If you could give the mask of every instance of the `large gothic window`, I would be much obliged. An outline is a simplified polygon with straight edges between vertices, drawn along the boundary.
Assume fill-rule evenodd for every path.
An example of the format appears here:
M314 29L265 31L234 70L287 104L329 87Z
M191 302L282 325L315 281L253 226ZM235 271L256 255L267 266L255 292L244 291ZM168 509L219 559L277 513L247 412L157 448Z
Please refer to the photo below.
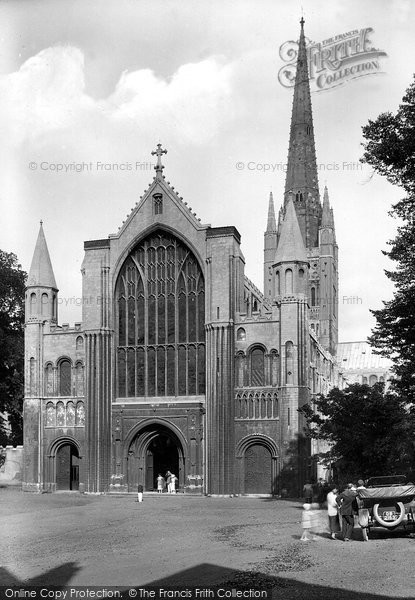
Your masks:
M205 377L204 284L203 275L196 258L186 246L171 234L159 230L152 234L138 245L126 260L117 279L116 290L118 344L117 351L117 375L118 397L196 395L205 393Z

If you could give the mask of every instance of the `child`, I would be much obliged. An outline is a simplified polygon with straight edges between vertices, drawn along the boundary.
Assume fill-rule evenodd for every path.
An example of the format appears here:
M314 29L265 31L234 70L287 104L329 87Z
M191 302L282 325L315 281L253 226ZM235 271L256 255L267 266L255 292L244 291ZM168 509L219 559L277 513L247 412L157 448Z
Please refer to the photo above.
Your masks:
M157 478L157 489L159 494L162 494L165 483L165 481L161 474L159 474Z
M138 486L137 501L141 503L143 500L143 485L139 484Z
M313 534L313 528L315 524L315 513L311 509L311 504L306 503L303 504L302 519L302 524L303 532L300 541L307 541L314 540L317 538Z

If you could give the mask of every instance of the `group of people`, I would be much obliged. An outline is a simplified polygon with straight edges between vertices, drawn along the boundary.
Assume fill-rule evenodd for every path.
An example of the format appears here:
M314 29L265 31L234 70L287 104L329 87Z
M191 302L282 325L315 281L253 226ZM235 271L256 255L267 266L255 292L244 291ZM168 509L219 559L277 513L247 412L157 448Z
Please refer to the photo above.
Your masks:
M157 490L159 494L163 493L165 486L167 486L167 492L174 494L176 493L176 483L178 479L175 475L169 471L167 471L165 478L159 473L157 479Z
M165 487L167 486L167 492L172 494L176 494L176 484L178 479L174 474L167 470L166 476L164 478L159 472L157 479L157 490L159 494L163 493ZM142 484L138 484L137 493L137 501L141 503L143 500L143 493L144 489Z
M334 487L327 495L327 506L331 538L336 540L336 535L338 528L339 517L341 517L341 523L342 539L346 542L352 539L354 524L354 517L358 512L358 508L356 500L359 489L364 489L364 484L363 480L359 480L357 486L349 482L343 492L339 493L338 488Z
M352 483L348 483L344 490L339 494L339 487L333 486L326 496L330 535L331 539L336 539L341 527L341 539L346 542L351 541L354 527L354 517L358 512L358 508L356 499L358 495L358 490L365 488L363 480L359 480L357 485ZM303 530L301 541L307 541L314 538L313 534L313 530L317 525L318 516L312 509L312 496L307 495L308 485L312 488L311 484L304 485L306 503L303 506L302 524Z

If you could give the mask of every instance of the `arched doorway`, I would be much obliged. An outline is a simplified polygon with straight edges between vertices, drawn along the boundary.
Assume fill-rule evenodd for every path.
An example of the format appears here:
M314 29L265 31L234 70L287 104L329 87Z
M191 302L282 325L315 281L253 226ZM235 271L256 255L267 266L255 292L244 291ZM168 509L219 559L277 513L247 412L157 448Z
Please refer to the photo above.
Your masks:
M78 451L75 445L69 442L62 445L56 450L56 490L69 490L73 491L79 489L79 456Z
M140 482L146 491L157 490L156 479L159 473L164 477L167 471L175 474L178 479L178 484L175 489L184 487L184 457L182 445L177 435L166 426L154 423L140 430L132 441L128 450L128 491L136 491L137 486Z
M272 473L272 459L270 450L263 444L256 443L251 445L245 450L244 459L244 492L247 494L271 494L273 490Z

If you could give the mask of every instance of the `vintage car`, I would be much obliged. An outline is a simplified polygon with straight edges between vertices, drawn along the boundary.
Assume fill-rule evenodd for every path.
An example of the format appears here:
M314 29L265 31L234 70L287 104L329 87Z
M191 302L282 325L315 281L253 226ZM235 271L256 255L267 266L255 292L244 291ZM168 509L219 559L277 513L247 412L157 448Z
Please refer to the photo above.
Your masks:
M373 477L368 480L365 487L357 489L358 518L363 534L363 539L367 541L371 528L380 526L392 530L401 525L406 528L411 528L411 532L415 530L415 485L412 483L408 483L405 476L398 475L394 476L385 476Z

